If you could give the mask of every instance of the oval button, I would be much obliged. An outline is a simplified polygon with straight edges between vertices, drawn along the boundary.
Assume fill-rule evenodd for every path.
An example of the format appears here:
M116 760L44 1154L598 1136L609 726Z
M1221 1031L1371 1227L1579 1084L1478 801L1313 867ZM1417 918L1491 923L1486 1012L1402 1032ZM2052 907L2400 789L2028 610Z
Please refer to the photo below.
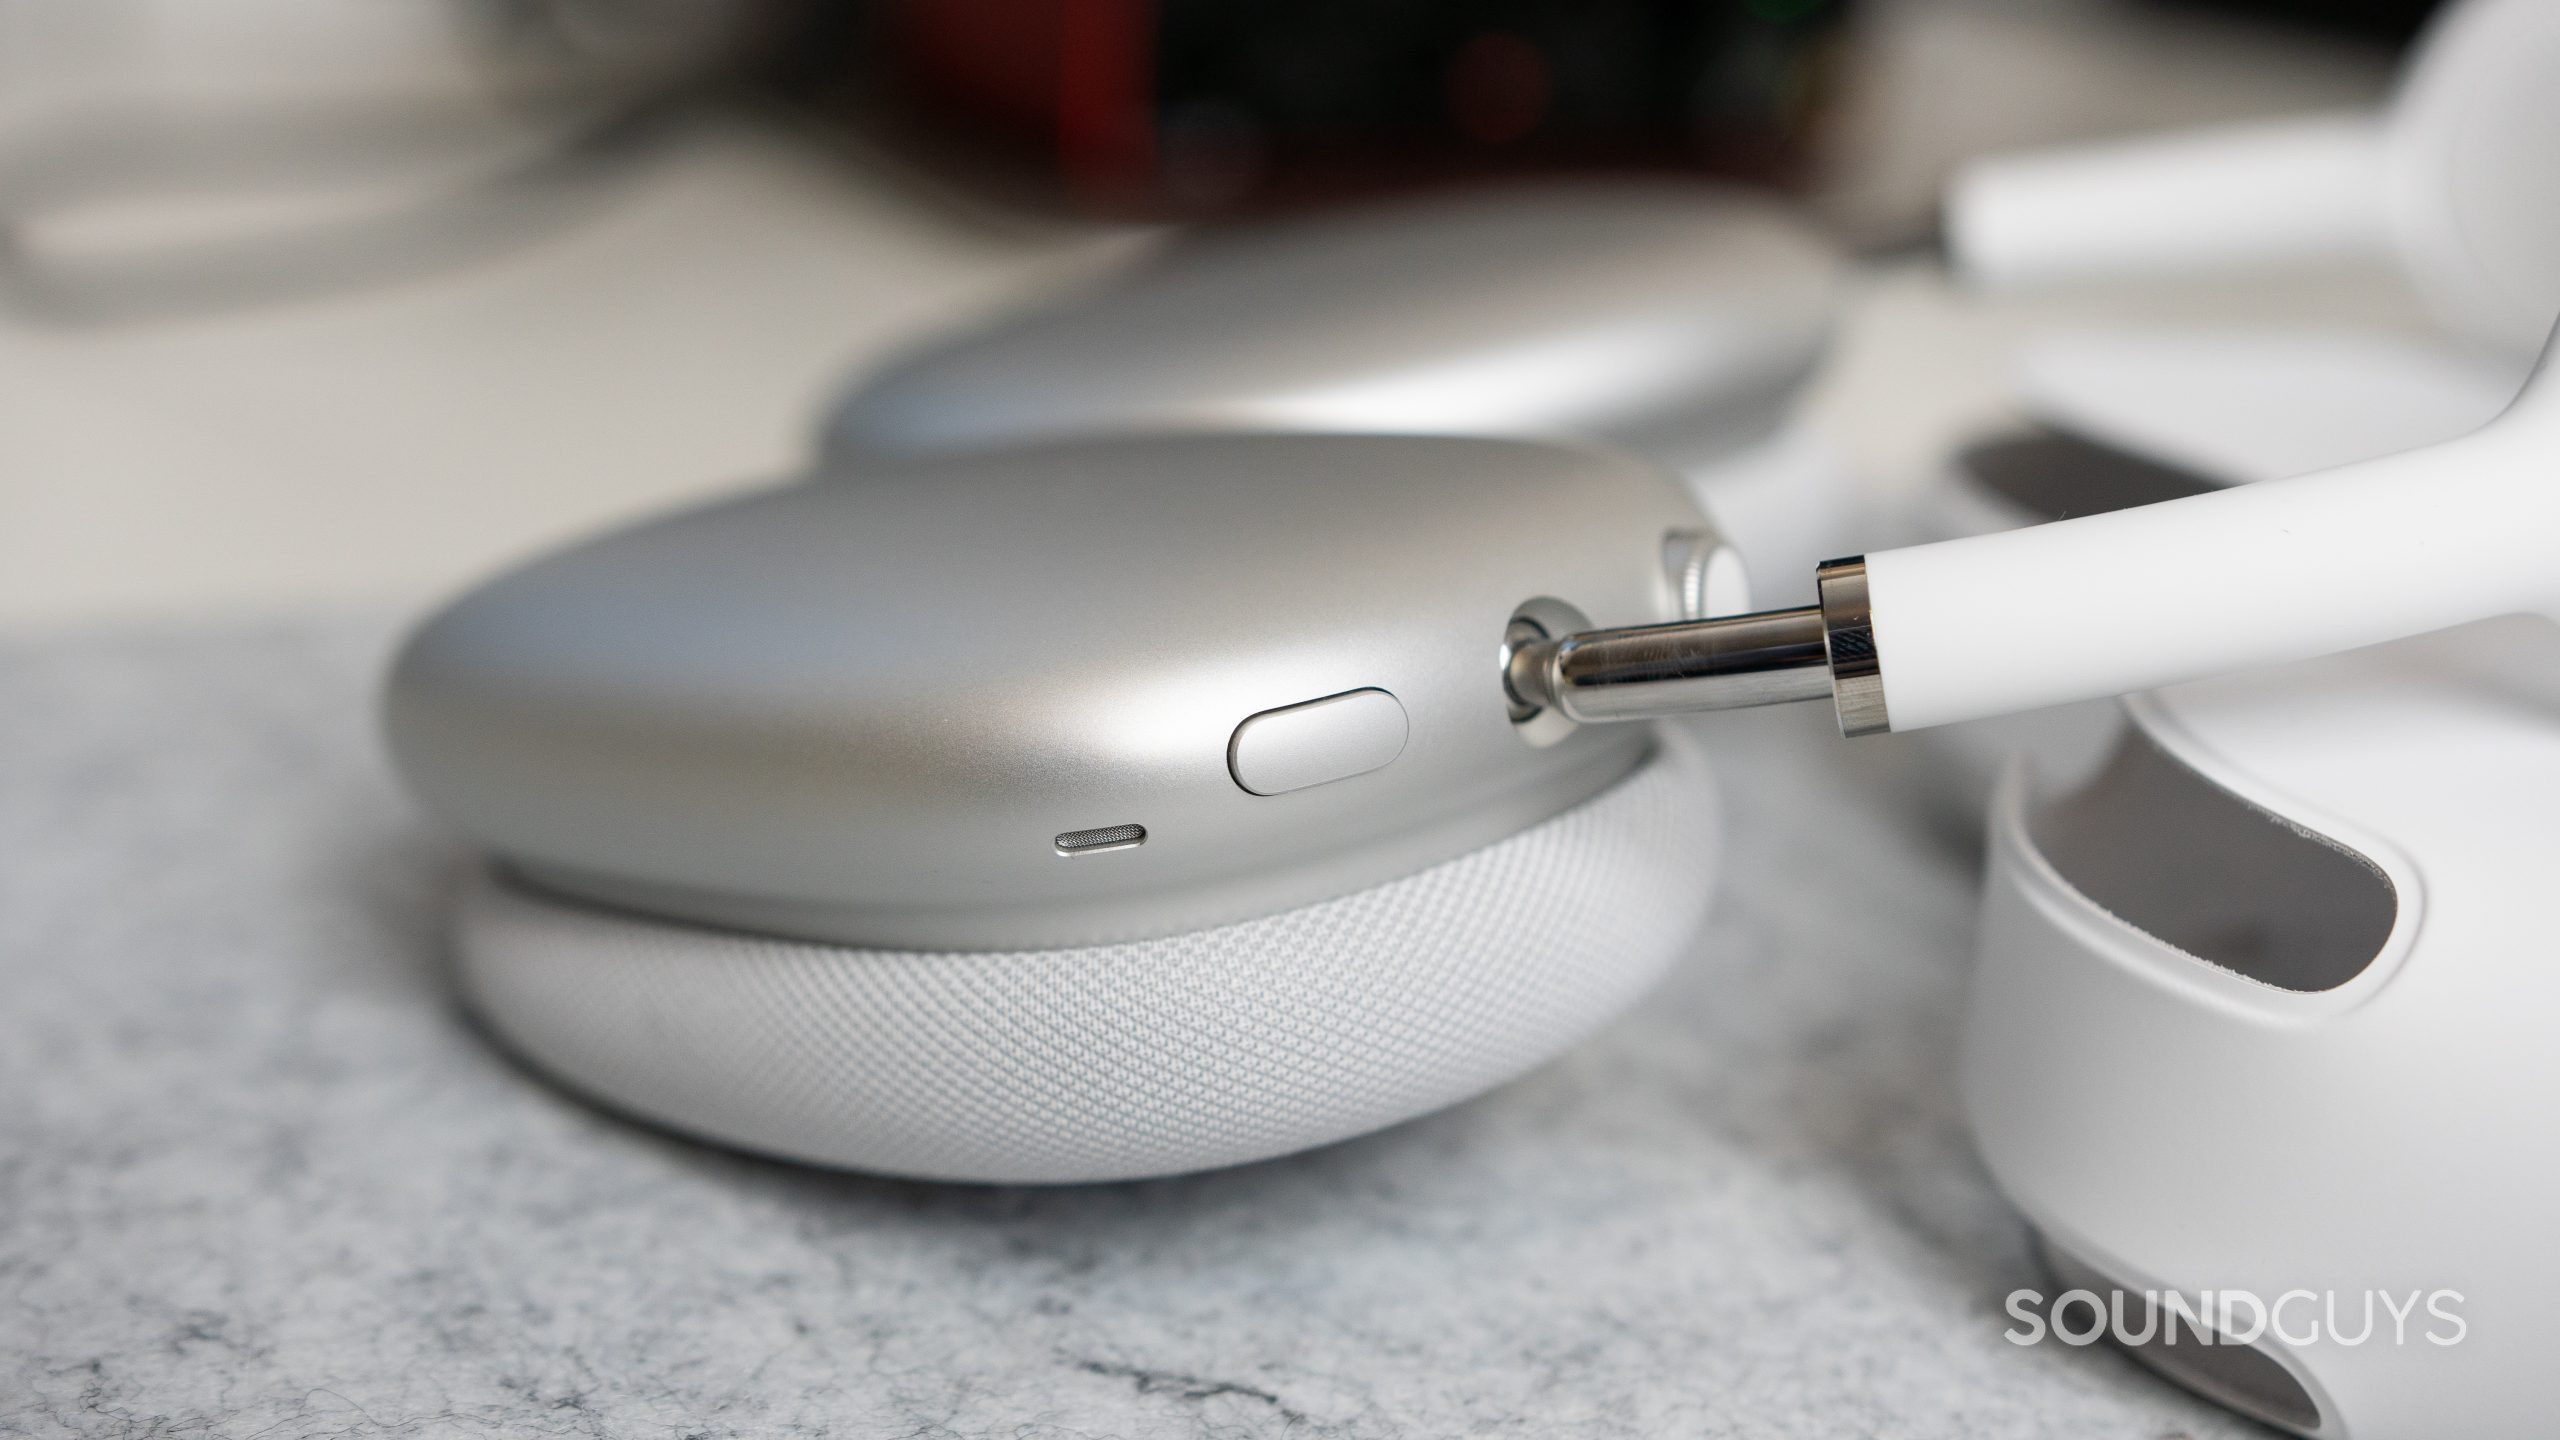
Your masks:
M1381 688L1361 688L1247 716L1234 731L1228 753L1231 775L1241 788L1256 795L1277 795L1377 770L1398 758L1409 734L1407 716L1398 699Z

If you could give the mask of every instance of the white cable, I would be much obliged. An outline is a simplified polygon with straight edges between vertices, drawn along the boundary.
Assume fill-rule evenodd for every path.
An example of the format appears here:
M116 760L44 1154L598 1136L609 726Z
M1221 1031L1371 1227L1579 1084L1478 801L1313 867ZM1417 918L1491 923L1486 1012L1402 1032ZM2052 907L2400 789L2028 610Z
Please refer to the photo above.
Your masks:
M2484 429L2451 442L2337 469L2038 527L1871 554L1865 560L1873 636L1892 730L1908 730L2124 693L2223 672L2272 665L2526 610L2560 614L2560 369L2549 351L2515 404Z

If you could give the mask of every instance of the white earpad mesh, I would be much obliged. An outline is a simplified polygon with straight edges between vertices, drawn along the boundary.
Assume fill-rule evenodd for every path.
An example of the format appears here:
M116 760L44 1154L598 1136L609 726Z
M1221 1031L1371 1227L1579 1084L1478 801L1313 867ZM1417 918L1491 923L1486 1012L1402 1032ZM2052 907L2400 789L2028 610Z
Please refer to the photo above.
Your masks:
M1632 1002L1680 952L1710 898L1719 843L1713 792L1702 757L1677 738L1613 789L1512 838L1391 883L1299 909L1209 930L1126 944L1013 953L876 951L694 928L558 901L485 876L467 891L457 924L462 983L485 1020L532 1061L579 1088L645 1117L751 1149L863 1170L942 1179L1055 1183L1159 1175L1254 1160L1360 1134L1466 1098L1542 1063Z

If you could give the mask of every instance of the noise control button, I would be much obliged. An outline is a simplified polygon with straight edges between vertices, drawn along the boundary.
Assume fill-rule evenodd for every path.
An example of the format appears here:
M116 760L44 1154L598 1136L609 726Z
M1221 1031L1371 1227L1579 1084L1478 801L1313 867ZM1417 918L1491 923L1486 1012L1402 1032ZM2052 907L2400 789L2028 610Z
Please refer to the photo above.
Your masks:
M1229 770L1236 783L1250 794L1278 795L1374 771L1394 761L1405 746L1409 728L1406 712L1394 695L1380 688L1361 688L1257 713L1238 724L1228 747Z

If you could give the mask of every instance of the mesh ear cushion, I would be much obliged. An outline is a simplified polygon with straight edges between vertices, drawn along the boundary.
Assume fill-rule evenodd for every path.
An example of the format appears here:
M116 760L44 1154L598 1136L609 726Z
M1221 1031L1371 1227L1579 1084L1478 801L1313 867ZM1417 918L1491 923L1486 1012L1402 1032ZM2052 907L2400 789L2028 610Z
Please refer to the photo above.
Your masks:
M1374 1130L1484 1091L1547 1060L1636 999L1684 948L1712 891L1719 842L1713 788L1693 744L1670 736L1655 757L1608 791L1509 839L1370 890L1233 925L1125 944L1011 953L878 951L696 928L560 901L484 875L465 893L456 934L463 987L486 1023L537 1066L616 1107L713 1139L806 1161L929 1179L1068 1183L1178 1173L1274 1156Z

